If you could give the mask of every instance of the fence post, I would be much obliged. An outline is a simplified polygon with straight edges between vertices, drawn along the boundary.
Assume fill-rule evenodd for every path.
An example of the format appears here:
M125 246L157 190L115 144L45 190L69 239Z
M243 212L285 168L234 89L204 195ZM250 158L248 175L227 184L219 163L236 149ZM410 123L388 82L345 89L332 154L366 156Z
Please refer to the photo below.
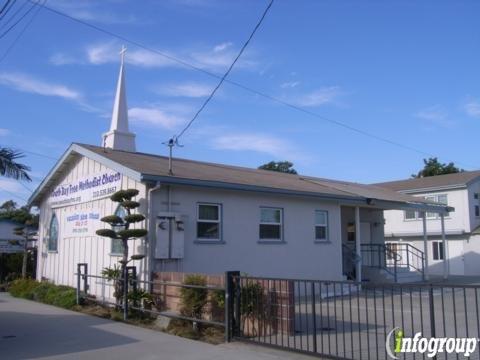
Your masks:
M225 341L230 342L234 334L234 327L236 326L235 312L234 308L235 304L236 290L236 285L234 282L234 277L236 277L237 283L239 280L238 278L241 272L237 271L226 271L225 274L225 337ZM238 312L236 315L238 318Z
M79 262L77 265L77 278L76 295L76 304L79 305L80 305L80 282L81 284L80 277L80 271L81 265Z
M431 338L436 337L435 324L435 317L434 304L433 289L433 285L431 284L429 284L429 298L430 318L430 322L431 334Z
M125 265L123 268L123 319L126 320L128 319L128 269Z
M83 278L84 284L84 291L86 295L88 292L88 265L89 264L85 263L81 265L85 266L84 267L84 274Z
M315 289L315 285L314 281L311 281L312 303L312 311L313 331L313 349L314 353L317 353L317 336L316 315L316 302ZM319 283L319 286L321 286L321 283ZM328 285L329 284L325 285L328 286ZM322 306L322 304L319 305Z
M397 255L399 254L395 253L394 254L394 282L397 283Z

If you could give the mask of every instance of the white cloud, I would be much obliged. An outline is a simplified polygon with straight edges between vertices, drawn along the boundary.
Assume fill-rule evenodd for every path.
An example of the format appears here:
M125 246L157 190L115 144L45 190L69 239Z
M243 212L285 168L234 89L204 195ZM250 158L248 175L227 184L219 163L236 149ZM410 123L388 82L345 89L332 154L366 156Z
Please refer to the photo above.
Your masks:
M180 125L185 122L185 119L179 116L165 111L157 107L134 107L129 109L129 116L132 121L158 127L164 128L170 130L177 128Z
M319 106L337 102L336 101L343 93L339 86L329 86L320 88L312 92L298 96L293 99L294 103L300 106L311 107Z
M179 97L188 97L195 98L204 97L208 96L211 92L213 88L212 86L204 84L189 82L191 83L175 84L167 85L156 89L156 92L160 94L165 95Z
M414 114L415 117L420 119L425 120L436 125L444 126L448 126L452 125L452 121L449 118L447 111L443 109L440 105L435 105L420 110Z
M213 139L212 144L215 149L223 150L246 151L252 151L264 153L283 158L294 154L290 151L291 145L287 142L274 136L254 133L241 133L239 134L231 134L219 135Z
M219 44L214 47L213 50L215 52L220 52L225 50L233 45L232 42L225 42L220 44Z
M58 97L70 100L81 101L82 97L81 93L62 84L56 84L34 78L28 75L20 73L0 73L0 84L2 84L13 88L19 91L47 96Z
M287 88L293 88L297 87L300 83L300 81L293 81L289 82L285 82L280 85L280 87L284 89Z
M143 67L154 67L177 66L179 65L165 57L143 49L132 50L128 49L124 60L130 64ZM86 48L87 60L91 64L98 65L108 63L116 62L118 63L120 59L119 52L120 48L119 44L112 42L107 43L95 44Z
M26 191L26 189L22 187L20 183L18 181L6 178L0 178L0 190L4 190L10 192L24 194Z
M472 100L471 100L465 104L464 108L466 112L469 116L476 117L480 117L480 101Z
M5 136L10 134L10 131L9 130L4 128L0 128L0 136Z
M201 68L219 72L225 71L231 64L237 54L237 50L233 49L231 42L225 42L209 48L182 49L182 51L173 51L162 49L158 50L166 56L150 51L133 47L128 49L124 60L131 65L149 68L158 67L182 67L181 61L192 63ZM89 45L76 56L61 52L54 54L50 57L49 62L54 65L81 64L85 63L95 65L100 65L108 63L118 63L120 59L119 52L121 48L121 42L112 41L110 42L98 43ZM257 62L250 57L251 51L243 56L236 65L237 68L251 68L257 66ZM172 60L167 57L178 59L179 61Z
M91 21L108 24L124 24L136 22L136 18L132 14L124 15L115 14L112 10L115 6L110 6L109 10L107 11L101 8L103 2L91 0L74 1L68 0L50 0L49 5L54 8L80 20Z

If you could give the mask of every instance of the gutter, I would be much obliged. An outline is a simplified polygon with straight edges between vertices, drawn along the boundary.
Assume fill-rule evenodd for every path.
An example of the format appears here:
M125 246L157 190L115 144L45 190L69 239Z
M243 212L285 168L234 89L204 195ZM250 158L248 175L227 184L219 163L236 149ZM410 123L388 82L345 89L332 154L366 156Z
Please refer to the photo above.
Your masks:
M147 281L150 281L151 276L153 268L154 258L154 241L153 241L155 229L155 221L151 219L153 219L152 213L153 207L152 194L156 191L160 190L161 186L160 182L157 181L154 187L148 189L147 194L147 204L148 202L147 211L147 217L146 215L148 232L149 232L147 248L148 248L148 254L145 254L147 259L147 274L148 278Z

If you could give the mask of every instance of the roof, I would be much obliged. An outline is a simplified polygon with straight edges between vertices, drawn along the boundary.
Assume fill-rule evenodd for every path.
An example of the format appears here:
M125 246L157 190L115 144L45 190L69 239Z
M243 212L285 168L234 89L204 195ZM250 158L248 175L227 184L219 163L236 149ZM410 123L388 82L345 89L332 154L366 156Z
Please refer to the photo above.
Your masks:
M396 191L409 192L417 192L433 190L437 190L452 188L465 187L471 182L480 177L480 170L475 171L467 171L451 174L442 175L419 178L413 178L402 180L373 184L377 186Z
M31 197L28 203L37 204L42 192L45 193L48 184L54 181L55 173L61 170L62 162L68 162L69 153L82 155L93 158L129 176L138 181L151 182L159 181L168 184L179 184L241 190L272 192L277 193L327 198L348 201L353 201L358 204L369 205L380 202L386 202L409 208L418 206L440 211L446 210L445 206L418 198L402 194L377 186L325 179L293 174L289 174L249 168L175 158L173 160L173 175L169 173L168 157L138 152L131 152L81 144L73 144L70 148Z

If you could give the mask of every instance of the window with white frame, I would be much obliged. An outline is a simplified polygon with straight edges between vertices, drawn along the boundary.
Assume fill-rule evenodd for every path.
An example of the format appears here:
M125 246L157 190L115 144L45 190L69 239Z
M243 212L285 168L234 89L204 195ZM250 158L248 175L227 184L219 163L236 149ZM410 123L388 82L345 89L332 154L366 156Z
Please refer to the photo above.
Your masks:
M111 239L111 255L123 255L124 248L122 239ZM114 215L118 216L123 219L127 214L125 208L119 205L116 210L114 214ZM122 226L114 226L111 228L115 231L119 231L124 229L124 227Z
M54 213L50 221L48 237L47 248L48 251L57 251L58 247L58 233L59 229L57 217Z
M328 212L323 210L316 210L315 213L315 240L318 241L324 241L328 240Z
M221 241L221 219L222 213L220 204L216 204L199 203L197 206L197 239L201 240L214 241Z
M282 240L282 232L283 210L280 208L274 208L262 207L260 209L260 213L259 236L260 240Z
M432 244L432 248L433 260L444 260L444 253L443 242L437 241L433 241Z
M424 219L423 218L423 212L419 211L407 210L405 211L404 212L404 221ZM426 200L439 203L441 204L448 205L448 198L447 194L439 194L441 195L426 196L425 199ZM426 218L429 219L437 219L441 216L437 213L429 212L426 213ZM445 213L445 216L448 217L450 213Z

